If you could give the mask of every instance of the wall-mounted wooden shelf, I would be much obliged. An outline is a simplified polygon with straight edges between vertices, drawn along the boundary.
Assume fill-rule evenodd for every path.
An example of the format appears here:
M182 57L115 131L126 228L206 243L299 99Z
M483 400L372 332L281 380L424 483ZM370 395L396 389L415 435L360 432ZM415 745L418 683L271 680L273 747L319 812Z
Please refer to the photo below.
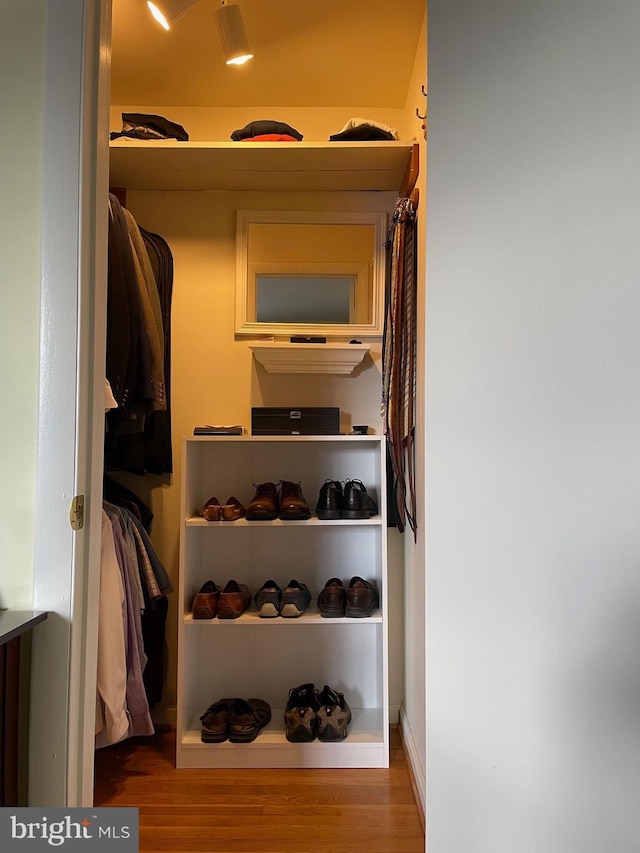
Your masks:
M316 344L262 343L260 344L248 344L255 358L265 369L268 373L293 374L331 374L348 375L352 373L365 357L370 348L370 344L348 344L336 343Z
M416 156L417 143L391 142L342 142L308 143L196 142L117 140L110 144L110 186L136 190L205 190L390 191L398 193L406 182L406 177Z

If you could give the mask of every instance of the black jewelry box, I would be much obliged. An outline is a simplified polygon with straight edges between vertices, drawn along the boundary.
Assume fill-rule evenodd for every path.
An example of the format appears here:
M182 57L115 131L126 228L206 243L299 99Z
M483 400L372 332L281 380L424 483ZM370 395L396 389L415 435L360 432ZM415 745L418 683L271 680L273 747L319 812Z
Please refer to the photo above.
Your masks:
M305 407L301 408L267 407L253 407L251 411L251 429L252 435L340 435L340 411L338 407Z

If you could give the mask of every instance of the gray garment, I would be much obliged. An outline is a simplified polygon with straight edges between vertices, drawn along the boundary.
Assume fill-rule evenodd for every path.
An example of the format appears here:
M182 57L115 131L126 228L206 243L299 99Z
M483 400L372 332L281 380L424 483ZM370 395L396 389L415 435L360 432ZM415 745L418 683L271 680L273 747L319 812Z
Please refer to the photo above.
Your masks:
M128 713L130 717L130 725L128 736L149 735L155 733L150 713L142 676L141 654L144 655L143 647L139 645L137 628L140 624L140 611L134 604L132 592L131 575L127 568L128 558L125 537L117 513L113 513L112 505L105 504L105 509L111 520L116 554L121 569L125 598L124 623L127 675L126 700Z
M132 523L138 531L145 549L153 571L157 585L162 595L172 591L172 585L168 575L149 538L148 534L140 520L131 513L130 518ZM149 597L152 597L148 591Z
M122 535L125 561L124 566L129 582L130 595L132 600L133 611L135 615L134 626L137 637L141 671L144 671L147 662L147 658L144 649L144 642L142 632L142 614L145 609L145 602L141 579L141 568L139 564L135 539L131 527L129 514L119 507L105 502L103 507L112 520L112 524L117 524Z

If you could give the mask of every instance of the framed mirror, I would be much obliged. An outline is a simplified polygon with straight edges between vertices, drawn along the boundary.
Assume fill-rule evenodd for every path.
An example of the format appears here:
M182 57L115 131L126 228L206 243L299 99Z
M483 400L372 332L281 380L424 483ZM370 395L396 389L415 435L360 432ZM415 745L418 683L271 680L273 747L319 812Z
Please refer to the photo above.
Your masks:
M387 214L378 212L238 211L237 225L236 308L236 333L249 335L368 336L381 336L383 328L384 275Z

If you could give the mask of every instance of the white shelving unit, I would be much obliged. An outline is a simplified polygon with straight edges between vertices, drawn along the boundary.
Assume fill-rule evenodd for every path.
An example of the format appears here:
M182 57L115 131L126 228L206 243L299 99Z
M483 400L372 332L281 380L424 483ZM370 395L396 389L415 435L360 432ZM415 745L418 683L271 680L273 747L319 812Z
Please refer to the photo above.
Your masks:
M219 767L387 767L389 759L385 450L382 436L215 437L185 438L183 448L181 564L179 598L178 728L176 764L178 768ZM222 503L233 494L246 505L255 492L252 484L283 479L299 481L312 512L325 479L360 478L379 505L380 515L360 521L342 520L270 521L207 522L196 514L209 497L216 495ZM306 582L315 602L301 618L260 619L253 606L237 620L192 620L191 600L206 580L213 580L222 587L230 578L246 584L253 593L270 577L283 587L293 578ZM338 743L289 744L284 733L284 710L290 688L312 681L320 690L325 683L343 692L354 713L347 739ZM252 744L202 744L199 716L215 701L225 696L258 697L270 702L273 719ZM371 617L328 619L320 616L315 601L328 578L338 576L346 583L357 574L377 584L381 606Z

